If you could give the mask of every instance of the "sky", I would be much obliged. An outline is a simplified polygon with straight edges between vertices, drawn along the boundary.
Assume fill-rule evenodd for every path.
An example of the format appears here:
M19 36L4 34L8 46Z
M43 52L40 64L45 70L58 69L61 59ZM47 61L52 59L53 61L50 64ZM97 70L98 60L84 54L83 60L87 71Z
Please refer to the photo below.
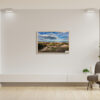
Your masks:
M69 32L40 32L36 33L38 34L38 41L41 42L69 42Z

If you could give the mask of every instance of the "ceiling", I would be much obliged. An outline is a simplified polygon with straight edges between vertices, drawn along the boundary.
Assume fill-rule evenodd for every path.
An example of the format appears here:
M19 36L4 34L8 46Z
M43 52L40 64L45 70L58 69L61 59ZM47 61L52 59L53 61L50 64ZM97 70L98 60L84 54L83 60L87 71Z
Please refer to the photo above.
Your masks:
M100 0L0 0L0 9L8 8L21 9L79 9L94 8L100 8Z

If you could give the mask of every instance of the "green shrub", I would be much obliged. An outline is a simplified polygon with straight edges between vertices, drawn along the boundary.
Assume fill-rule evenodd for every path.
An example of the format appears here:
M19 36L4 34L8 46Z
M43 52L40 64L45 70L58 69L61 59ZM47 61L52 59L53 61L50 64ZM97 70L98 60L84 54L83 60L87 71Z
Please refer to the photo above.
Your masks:
M39 43L38 46L38 50L40 50L44 48L45 46L46 48L46 45L42 43Z
M87 69L83 69L83 72L89 72L89 70Z

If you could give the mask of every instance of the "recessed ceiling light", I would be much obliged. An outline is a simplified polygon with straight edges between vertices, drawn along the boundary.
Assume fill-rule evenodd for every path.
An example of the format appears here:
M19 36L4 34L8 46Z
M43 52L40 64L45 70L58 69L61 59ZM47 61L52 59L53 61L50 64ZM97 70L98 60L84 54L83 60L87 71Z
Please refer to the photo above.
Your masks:
M89 9L85 9L85 12L90 13L94 13L99 9L91 8L87 8Z
M13 13L13 9L11 8L7 8L3 10L7 13Z

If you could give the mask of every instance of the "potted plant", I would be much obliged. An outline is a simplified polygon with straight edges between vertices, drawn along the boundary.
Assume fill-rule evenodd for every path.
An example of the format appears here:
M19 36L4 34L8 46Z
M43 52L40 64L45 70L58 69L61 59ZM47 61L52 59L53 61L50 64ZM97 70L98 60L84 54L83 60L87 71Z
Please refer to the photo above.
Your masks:
M83 69L83 73L85 73L86 74L90 72L89 69L85 68L87 69Z

